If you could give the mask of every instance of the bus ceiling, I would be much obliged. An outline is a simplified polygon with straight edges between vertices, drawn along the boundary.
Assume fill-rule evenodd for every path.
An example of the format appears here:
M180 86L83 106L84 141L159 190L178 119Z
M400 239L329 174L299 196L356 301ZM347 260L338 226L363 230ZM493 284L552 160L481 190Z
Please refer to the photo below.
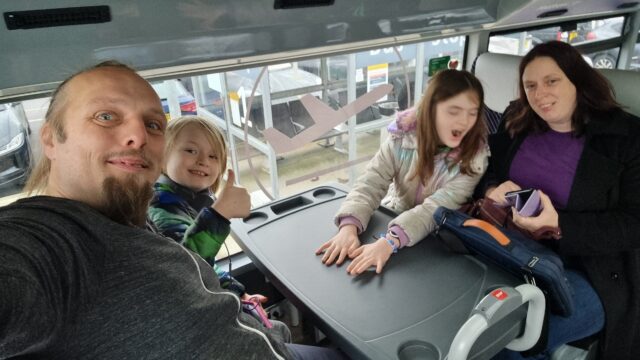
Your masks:
M116 59L138 69L148 78L161 78L181 74L196 74L279 62L294 59L418 41L445 36L463 35L483 31L493 31L619 13L638 12L638 2L617 0L560 1L554 0L368 0L364 1L342 0L246 0L219 2L196 0L151 0L139 1L117 0L78 8L77 1L34 0L30 1L1 1L0 5L5 25L0 27L0 101L46 95L63 79L79 69L107 59Z

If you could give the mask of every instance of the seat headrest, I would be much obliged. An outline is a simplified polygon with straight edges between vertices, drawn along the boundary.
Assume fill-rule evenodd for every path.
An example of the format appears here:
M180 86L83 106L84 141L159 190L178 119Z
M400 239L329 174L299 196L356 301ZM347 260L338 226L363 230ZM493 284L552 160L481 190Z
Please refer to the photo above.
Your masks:
M518 69L521 58L520 56L494 53L482 53L476 60L475 69L474 73L481 82L483 86L485 97L485 102L488 107L495 111L502 113L508 105L510 101L518 98Z
M518 69L522 56L492 53L482 53L476 60L474 73L482 83L485 94L485 103L491 109L498 112L503 112L508 105L510 101L518 97ZM615 91L616 100L630 113L640 117L640 103L636 95L640 89L640 72L615 69L598 69L611 83Z
M627 112L640 117L640 103L637 95L640 89L640 73L635 71L612 69L600 69L600 71L611 83L615 91L616 99L623 107Z

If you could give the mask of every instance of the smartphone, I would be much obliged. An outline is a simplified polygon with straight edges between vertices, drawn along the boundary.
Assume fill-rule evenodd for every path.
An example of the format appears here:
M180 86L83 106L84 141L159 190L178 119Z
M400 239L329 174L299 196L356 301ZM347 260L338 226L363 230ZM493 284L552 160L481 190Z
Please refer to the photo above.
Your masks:
M522 204L528 200L531 195L535 190L531 188L526 188L528 189L523 189L514 191L506 192L505 197L511 206L513 206L517 208L521 207Z
M541 209L541 203L539 193L539 191L534 189L529 188L527 189L519 190L505 193L505 197L509 205L515 207L518 212L521 216L536 216L540 213Z

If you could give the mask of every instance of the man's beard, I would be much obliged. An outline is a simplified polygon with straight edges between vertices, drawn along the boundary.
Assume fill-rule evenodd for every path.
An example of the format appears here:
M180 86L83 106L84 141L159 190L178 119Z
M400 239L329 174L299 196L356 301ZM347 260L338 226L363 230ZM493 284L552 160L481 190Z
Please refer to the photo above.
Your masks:
M98 210L113 221L126 225L143 226L146 221L148 207L153 194L152 184L146 181L139 181L137 177L133 175L129 175L125 178L120 180L114 177L109 177L104 180L102 185L103 197L103 203Z

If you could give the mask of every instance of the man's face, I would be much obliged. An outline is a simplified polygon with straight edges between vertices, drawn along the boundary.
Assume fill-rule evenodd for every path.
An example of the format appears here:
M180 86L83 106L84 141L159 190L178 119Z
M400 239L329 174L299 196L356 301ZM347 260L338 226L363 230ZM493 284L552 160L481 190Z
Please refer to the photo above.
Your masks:
M99 209L103 208L110 197L104 195L103 186L106 180L139 187L150 186L160 174L163 154L166 120L158 96L146 81L130 71L107 66L77 76L68 83L63 95L62 121L66 139L61 143L50 127L44 126L42 138L45 154L51 161L51 169L46 194L81 201Z

